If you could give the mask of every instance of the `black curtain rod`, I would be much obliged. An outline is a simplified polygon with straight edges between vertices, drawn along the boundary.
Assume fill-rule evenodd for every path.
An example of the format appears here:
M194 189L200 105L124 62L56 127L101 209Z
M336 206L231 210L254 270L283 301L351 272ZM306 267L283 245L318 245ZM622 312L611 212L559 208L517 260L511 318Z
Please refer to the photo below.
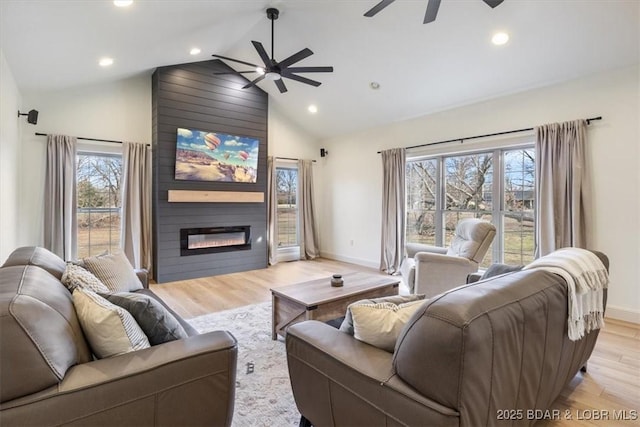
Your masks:
M114 140L100 139L94 138L80 137L76 137L76 139L80 139L90 141L114 143L122 144L124 142L122 141ZM49 136L47 135L49 134L36 132L35 135L38 136ZM145 145L150 146L150 143Z
M460 138L451 139L442 141L435 142L422 144L413 146L405 147L403 148L409 149L418 148L427 146L436 145L454 142L458 142L462 143L467 140L482 138L486 137L497 136L535 130L532 126L531 128L527 128L507 131L493 133ZM586 119L588 126L593 121L603 120L601 116ZM376 153L380 154L381 150Z
M275 157L276 159L283 160L287 160L296 161L301 160L296 158L280 157ZM316 160L312 160L312 162L316 162Z

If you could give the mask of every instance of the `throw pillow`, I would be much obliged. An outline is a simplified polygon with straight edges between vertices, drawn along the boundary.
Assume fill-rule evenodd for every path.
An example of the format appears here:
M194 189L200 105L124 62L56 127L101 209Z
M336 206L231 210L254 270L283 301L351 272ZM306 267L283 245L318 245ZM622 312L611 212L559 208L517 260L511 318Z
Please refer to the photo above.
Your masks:
M151 345L155 345L170 341L188 337L187 333L175 317L159 302L153 298L147 295L136 293L117 293L113 294L102 295L110 302L128 311L134 318L142 330L148 338Z
M99 293L104 292L109 292L109 289L93 274L84 268L71 262L67 262L61 281L72 293L76 287L80 287L86 289Z
M111 303L90 290L76 287L72 296L75 309L82 329L96 357L100 359L150 347L149 341L133 317L126 310Z
M366 299L357 301L349 305L347 308L344 319L339 328L341 331L350 335L354 335L353 320L352 318L351 307L355 305L368 304L375 304L388 302L397 305L419 300L425 300L425 294L412 294L410 295L397 295L384 297L380 297L372 299Z
M490 265L480 278L480 280L484 280L496 276L522 270L524 266L522 265L511 265L496 263L491 265Z
M355 305L351 307L354 327L354 337L359 340L392 353L393 352L399 335L405 325L409 319L422 305L423 301L419 300L398 305L387 302L375 304L369 304Z
M83 260L86 268L104 283L110 292L128 292L143 289L143 286L126 256L121 252L113 254L108 254L89 257Z

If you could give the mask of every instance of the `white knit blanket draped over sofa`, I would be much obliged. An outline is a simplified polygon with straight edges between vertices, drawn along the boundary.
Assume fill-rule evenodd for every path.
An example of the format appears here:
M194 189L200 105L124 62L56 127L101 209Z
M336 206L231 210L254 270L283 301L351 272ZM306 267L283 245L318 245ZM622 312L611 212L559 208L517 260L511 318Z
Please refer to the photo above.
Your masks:
M578 248L562 248L536 260L525 267L525 269L542 269L561 276L565 279L568 287L568 338L574 341L581 339L586 333L604 326L603 290L607 288L609 281L608 272L599 258L593 253L587 250Z

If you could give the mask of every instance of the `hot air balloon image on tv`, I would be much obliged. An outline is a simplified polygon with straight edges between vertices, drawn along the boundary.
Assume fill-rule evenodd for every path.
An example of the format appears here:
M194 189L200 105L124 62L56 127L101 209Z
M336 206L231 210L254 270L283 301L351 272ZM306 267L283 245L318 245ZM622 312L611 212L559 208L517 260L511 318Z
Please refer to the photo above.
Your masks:
M222 133L182 128L177 128L177 135L175 180L210 181L242 182L255 183L257 178L257 171L259 144L259 139L245 136L239 136Z

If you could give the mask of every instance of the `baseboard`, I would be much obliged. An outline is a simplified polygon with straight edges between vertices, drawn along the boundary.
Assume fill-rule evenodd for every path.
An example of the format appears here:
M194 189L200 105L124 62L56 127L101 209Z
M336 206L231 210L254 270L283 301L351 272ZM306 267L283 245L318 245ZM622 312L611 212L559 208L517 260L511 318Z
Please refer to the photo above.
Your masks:
M354 258L335 254L327 252L321 252L321 257L333 260L345 262L355 264L372 268L379 269L379 263L371 262L373 261L358 258Z
M640 324L640 312L614 306L607 305L606 310L606 318L620 320L636 324Z

